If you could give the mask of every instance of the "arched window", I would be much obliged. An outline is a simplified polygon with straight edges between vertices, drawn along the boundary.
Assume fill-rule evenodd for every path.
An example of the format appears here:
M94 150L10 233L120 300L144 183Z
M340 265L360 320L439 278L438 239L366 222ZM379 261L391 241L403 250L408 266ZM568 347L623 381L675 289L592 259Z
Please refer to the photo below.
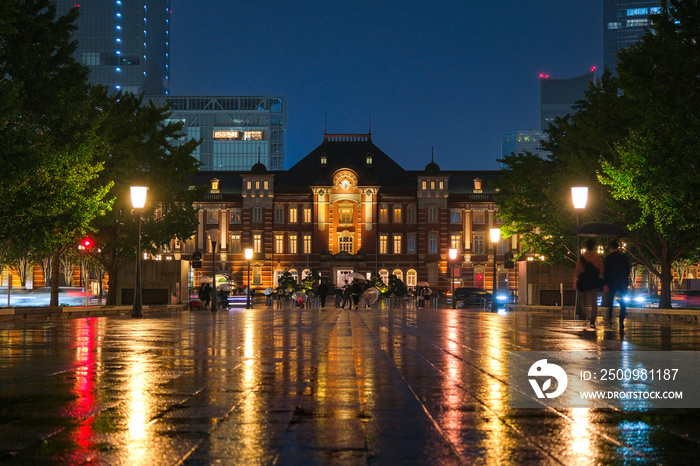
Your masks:
M309 269L304 269L302 272L302 280L306 279L307 277L311 276L311 270Z
M382 280L384 284L388 286L388 282L389 274L388 270L384 269L383 269L379 271L379 272L380 279Z
M417 271L414 269L409 269L406 274L406 285L409 286L416 286L417 284Z
M396 278L403 281L403 273L400 269L396 269L393 271L393 275L397 277Z
M284 272L284 270L280 269L276 269L274 275L274 286L277 287L278 287L283 276Z
M293 278L296 283L299 283L299 278L298 271L295 269L289 269L289 273L291 274Z

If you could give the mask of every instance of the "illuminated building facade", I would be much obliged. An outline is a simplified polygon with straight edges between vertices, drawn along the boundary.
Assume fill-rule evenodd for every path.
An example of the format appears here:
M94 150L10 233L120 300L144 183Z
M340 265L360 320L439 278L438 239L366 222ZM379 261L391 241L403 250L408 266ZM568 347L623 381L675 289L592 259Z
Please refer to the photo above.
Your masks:
M655 14L660 11L660 0L604 0L604 66L614 71L617 65L617 51L631 46L639 40L649 25L649 15Z
M147 0L135 2L128 0L94 0L82 2L71 0L57 0L58 14L63 16L70 8L78 7L80 12L74 37L79 42L74 57L78 62L90 68L90 83L103 85L114 91L123 91L138 94L167 95L169 90L170 38L170 0Z
M448 249L458 248L455 286L481 286L492 289L493 250L489 238L489 228L496 226L493 181L500 171L443 171L431 161L422 172L405 170L371 142L371 134L325 134L323 143L286 171L267 170L263 163L257 163L248 171L200 171L193 179L194 184L207 186L209 190L199 204L199 230L191 240L171 245L176 257L188 260L195 251L204 252L203 267L190 278L198 286L197 274L211 277L211 251L206 232L218 228L220 249L216 257L217 273L227 274L240 286L248 283L248 262L244 257L244 248L254 248L250 281L256 290L274 286L285 271L300 279L313 268L332 284L343 284L348 273L378 274L386 280L392 273L411 286L427 281L434 291L447 292L450 288ZM514 269L503 269L503 255L518 248L517 239L513 237L496 244L499 290L517 291L517 274Z
M527 152L540 155L546 154L547 152L540 149L541 143L545 135L540 131L511 131L513 132L501 133L501 156L503 157L513 154L523 154Z
M194 139L202 141L192 155L204 164L199 169L205 171L239 171L248 170L259 161L271 170L284 170L284 144L286 117L286 101L280 96L150 96L145 98L160 106L169 105L172 112L170 119L180 121L184 124L184 140Z

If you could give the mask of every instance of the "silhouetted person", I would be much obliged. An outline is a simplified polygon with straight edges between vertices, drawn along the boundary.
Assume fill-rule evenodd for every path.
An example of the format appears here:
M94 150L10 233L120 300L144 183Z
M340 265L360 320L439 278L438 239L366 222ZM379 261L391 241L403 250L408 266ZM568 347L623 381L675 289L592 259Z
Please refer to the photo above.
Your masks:
M588 317L591 328L595 328L595 324L598 309L597 300L599 284L603 281L599 278L604 270L603 262L600 257L596 252L596 243L594 239L590 238L585 241L586 252L581 256L576 266L574 287L581 293L582 305L584 308L588 301L592 307Z
M322 308L325 307L326 298L328 294L328 287L324 280L321 280L321 282L318 287L317 292L318 295L320 299L320 303Z
M604 282L605 280L604 290L609 300L606 318L606 323L610 324L612 321L612 315L615 296L619 293L620 297L620 307L619 322L621 331L624 327L624 320L626 316L626 307L623 296L627 290L629 281L630 267L628 259L619 249L619 242L614 239L608 243L609 252L604 261Z

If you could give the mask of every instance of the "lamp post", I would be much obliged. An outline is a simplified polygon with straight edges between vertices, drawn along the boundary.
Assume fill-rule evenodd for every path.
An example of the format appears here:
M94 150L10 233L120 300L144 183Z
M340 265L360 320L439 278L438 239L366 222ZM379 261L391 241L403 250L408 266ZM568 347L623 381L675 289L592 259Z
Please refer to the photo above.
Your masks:
M245 257L248 262L247 286L246 293L247 294L246 299L246 309L251 309L250 294L251 290L250 289L250 272L251 260L253 256L253 252L254 252L252 248L245 248Z
M573 203L577 218L577 228L581 226L583 210L586 208L588 192L588 187L572 187L571 190ZM581 314L580 309L580 296L578 290L575 290L575 318L579 319ZM580 259L581 251L581 241L580 236L577 235L577 264Z
M497 313L498 309L497 300L496 294L498 290L497 273L496 257L497 253L497 244L500 239L500 228L490 228L490 238L493 245L494 256L493 263L493 279L492 294L493 292L492 301L492 311Z
M207 231L212 245L212 291L211 312L216 312L217 310L216 269L216 248L219 237L219 228L212 228Z
M139 318L143 316L142 311L142 295L141 272L141 230L142 212L145 204L148 188L143 186L131 186L130 189L132 205L138 216L137 254L136 261L135 277L134 296L132 312L132 317Z
M452 266L451 269L450 280L451 278L451 294L452 296L451 301L452 309L456 309L456 302L454 294L454 276L455 264L458 254L458 250L454 248L449 248L449 258Z

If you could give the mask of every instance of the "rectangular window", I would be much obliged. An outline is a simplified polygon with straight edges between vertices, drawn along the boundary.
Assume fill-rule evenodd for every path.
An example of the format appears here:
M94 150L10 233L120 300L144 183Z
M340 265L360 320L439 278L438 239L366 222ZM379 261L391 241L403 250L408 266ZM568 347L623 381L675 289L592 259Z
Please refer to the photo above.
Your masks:
M230 236L230 252L236 254L240 253L241 251L241 234L239 233L232 233Z
M497 244L497 253L499 254L503 254L509 250L509 243L508 239L502 238L501 236L501 238Z
M473 212L473 223L476 224L485 224L485 211L481 210L479 210Z
M380 207L379 212L379 219L380 223L387 223L388 221L388 209L385 205L384 207Z
M284 235L282 234L275 234L275 237L274 250L276 254L282 254L284 251L283 247L284 245Z
M210 209L211 210L207 210L207 223L219 224L218 210Z
M434 190L435 188L435 181L431 181L430 184L431 188L429 189Z
M416 252L416 234L414 233L409 233L407 236L407 253L410 254L415 254Z
M244 131L243 134L243 140L262 140L263 138L263 132L261 131Z
M253 207L252 210L252 222L262 223L263 219L263 211L262 207Z
M407 223L410 224L416 224L417 222L417 211L415 206L409 206L407 209Z
M434 207L429 207L428 210L428 222L431 223L437 223L438 219L438 209Z
M289 210L289 222L292 223L296 223L297 221L297 215L298 209L295 207L290 207Z
M477 254L483 254L485 251L484 246L485 240L485 236L482 234L475 234L474 237L473 248L473 252Z
M279 224L283 224L284 222L284 208L281 206L275 206L274 211L274 223Z
M444 189L444 183L445 182L441 181L439 183L439 189L442 190Z
M393 237L393 253L396 254L401 254L402 252L402 235L400 234L395 234Z
M450 223L455 224L460 224L461 222L461 210L459 209L452 209L450 212Z
M428 252L431 254L436 254L438 249L438 242L437 233L429 233L428 238Z
M255 233L253 236L253 249L255 253L261 253L262 251L262 234L260 233Z
M636 8L632 9L627 9L626 14L627 12L627 16L632 16L647 15L648 13L648 9L646 8Z
M268 181L264 181L264 189L267 190L269 189L269 183Z
M422 181L422 189L425 190L427 189L427 183L426 181Z
M388 235L386 234L380 234L379 239L379 253L382 254L387 254L388 248Z
M303 253L306 254L310 254L311 252L311 234L305 233L303 236Z
M457 249L460 253L462 249L462 247L461 234L451 234L450 239L450 248L455 249Z
M252 183L251 181L247 181L247 190L251 190L252 188Z
M402 223L402 207L398 206L400 207L394 207L393 212L393 221L396 225L398 223Z
M298 234L296 233L290 233L289 236L289 253L292 254L297 254L298 246Z
M306 205L303 209L303 222L308 224L312 222L312 208Z
M241 209L237 208L233 209L231 209L231 222L229 223L236 224L240 224L241 222Z
M353 254L353 237L351 236L347 236L343 237L339 237L339 251L344 252L346 252L350 254Z
M344 207L339 209L339 223L342 224L351 224L353 223L352 218L352 210L354 210L350 207Z
M258 189L259 191L260 187L260 181L256 181L255 184L256 185L256 189Z

